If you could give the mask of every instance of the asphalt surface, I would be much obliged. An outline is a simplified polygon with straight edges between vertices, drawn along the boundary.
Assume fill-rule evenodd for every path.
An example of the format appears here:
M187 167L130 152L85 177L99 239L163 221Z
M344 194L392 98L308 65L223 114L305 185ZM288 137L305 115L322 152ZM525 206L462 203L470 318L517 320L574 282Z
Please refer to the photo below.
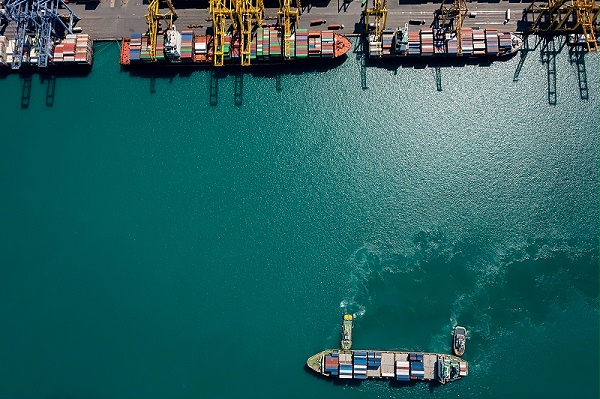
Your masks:
M144 16L147 12L147 5L141 0L104 0L98 4L69 4L80 20L77 25L96 40L116 40L133 32L144 32L148 29ZM361 0L356 0L345 3L341 0L332 0L327 3L323 1L317 5L304 5L298 26L302 28L309 28L312 20L323 19L326 23L314 29L324 29L331 24L345 25L339 32L345 34L359 34L364 32L365 24ZM519 31L518 23L524 10L531 2L499 0L501 1L473 1L467 3L470 16L465 19L464 26L477 27L495 27L502 31ZM424 26L430 26L434 19L434 11L440 8L441 1L431 2L421 2L417 0L396 0L387 3L388 12L387 28L402 26L411 20L424 21ZM208 8L183 8L179 6L177 10L178 17L175 24L180 31L194 25L197 33L203 33L211 24ZM277 8L265 8L265 23L276 23ZM506 22L506 10L511 8L511 20Z

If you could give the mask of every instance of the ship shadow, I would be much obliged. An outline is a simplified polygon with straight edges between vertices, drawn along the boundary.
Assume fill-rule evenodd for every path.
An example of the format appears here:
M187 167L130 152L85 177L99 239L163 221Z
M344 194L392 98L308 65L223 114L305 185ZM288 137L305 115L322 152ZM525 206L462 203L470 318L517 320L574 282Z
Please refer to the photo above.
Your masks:
M77 68L68 71L52 68L26 68L14 70L1 71L0 78L5 79L9 74L18 75L21 85L21 92L20 105L22 109L26 109L30 107L32 90L34 83L34 77L39 78L39 85L46 86L45 93L45 103L46 107L53 107L54 105L57 81L57 78L68 78L87 77L91 71L91 67L85 66L77 66Z
M209 106L217 106L219 102L219 80L234 77L234 105L243 107L244 87L244 76L250 76L275 80L275 92L283 91L282 77L288 75L299 75L309 73L327 72L341 65L347 57L346 55L335 59L319 60L313 62L286 63L269 65L259 64L247 68L236 65L227 65L223 67L215 67L211 65L139 65L121 66L121 72L129 72L130 76L149 80L150 94L156 94L156 80L166 80L171 84L175 78L189 78L195 73L209 74Z
M477 59L465 58L466 59L457 58L419 59L421 58L411 59L404 59L400 60L395 58L372 60L367 57L366 62L366 67L371 68L379 68L391 71L396 71L407 68L414 69L425 69L433 67L452 68L458 68L467 66L490 67L495 62L502 62L510 58L514 57L514 53L510 55L497 60L489 59Z

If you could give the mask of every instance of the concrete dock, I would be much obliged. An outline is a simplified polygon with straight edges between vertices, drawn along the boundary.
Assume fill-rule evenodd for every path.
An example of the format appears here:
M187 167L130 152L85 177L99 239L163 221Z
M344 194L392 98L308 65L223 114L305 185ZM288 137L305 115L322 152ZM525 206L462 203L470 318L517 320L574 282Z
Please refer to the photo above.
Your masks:
M107 40L117 40L134 32L144 33L147 29L144 16L147 12L147 5L141 0L104 0L99 3L71 3L70 6L81 20L77 24L96 41ZM303 4L302 13L298 23L300 28L309 28L311 20L324 19L327 23L313 29L325 29L328 24L339 24L345 27L338 32L348 35L363 33L365 28L363 13L364 9L361 0L346 1L342 0L332 0ZM464 26L471 27L496 27L501 31L519 31L518 22L521 18L524 9L531 3L517 0L507 0L485 1L467 1L467 7L472 16L465 19ZM433 22L435 10L439 9L441 1L400 0L387 2L388 13L387 27L392 29L407 23L412 19L425 21L424 26L428 26ZM203 2L206 8L191 8L199 3L195 2L187 4L184 0L175 4L178 16L175 24L179 30L188 29L189 26L203 26L194 30L198 33L202 33L211 26L208 2ZM275 23L278 8L265 8L265 23ZM511 21L505 21L507 9L511 9ZM451 5L451 1L445 5Z

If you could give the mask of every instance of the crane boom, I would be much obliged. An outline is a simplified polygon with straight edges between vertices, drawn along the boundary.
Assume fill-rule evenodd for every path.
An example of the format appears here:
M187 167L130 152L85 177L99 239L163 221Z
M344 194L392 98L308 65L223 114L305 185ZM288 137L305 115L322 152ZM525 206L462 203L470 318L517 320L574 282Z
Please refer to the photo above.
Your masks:
M284 59L289 59L291 55L290 56L291 46L291 38L292 24L295 28L299 17L299 13L298 9L294 10L291 10L291 0L279 0L280 4L280 8L278 12L278 23L283 29L283 51ZM295 3L299 6L299 0Z

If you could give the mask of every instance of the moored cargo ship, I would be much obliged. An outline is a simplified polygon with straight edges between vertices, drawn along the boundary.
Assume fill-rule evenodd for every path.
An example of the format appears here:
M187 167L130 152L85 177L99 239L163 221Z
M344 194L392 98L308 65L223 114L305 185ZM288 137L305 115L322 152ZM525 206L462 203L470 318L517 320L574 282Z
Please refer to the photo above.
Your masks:
M205 34L198 34L191 30L184 30L180 32L174 27L156 36L155 62L152 58L150 39L148 34L132 33L130 37L123 37L120 56L120 64L125 66L148 64L206 66L213 65L215 52L214 36ZM260 27L252 31L250 53L251 65L259 65L278 64L299 61L311 61L332 59L340 57L347 53L351 47L351 43L346 37L331 31L322 31L303 29L298 29L291 35L289 43L289 57L285 58L282 51L282 35L281 30L274 27ZM233 65L240 65L241 45L240 35L234 31L232 35L225 35L223 44L224 64Z
M349 380L382 379L401 381L436 381L442 384L458 380L463 377L468 375L468 363L462 359L452 355L432 353L397 351L367 350L353 350L349 351L330 349L318 353L310 357L307 361L307 366L319 374L329 377Z
M383 30L379 40L375 35L369 36L369 43L368 54L370 59L425 59L430 58L461 59L499 59L511 56L520 50L523 42L520 37L511 32L500 32L494 28L477 29L462 27L460 41L455 32L448 32L444 30L432 28L410 29L407 23L403 28L398 28L394 30Z
M51 51L45 67L74 66L91 66L93 62L93 41L88 34L67 34L64 39L57 39L52 42L50 47ZM23 47L22 55L18 55L19 67L36 67L40 66L40 54L39 43L33 38L27 37ZM9 39L5 36L0 36L0 67L5 68L11 68L17 56L15 53L15 39Z

